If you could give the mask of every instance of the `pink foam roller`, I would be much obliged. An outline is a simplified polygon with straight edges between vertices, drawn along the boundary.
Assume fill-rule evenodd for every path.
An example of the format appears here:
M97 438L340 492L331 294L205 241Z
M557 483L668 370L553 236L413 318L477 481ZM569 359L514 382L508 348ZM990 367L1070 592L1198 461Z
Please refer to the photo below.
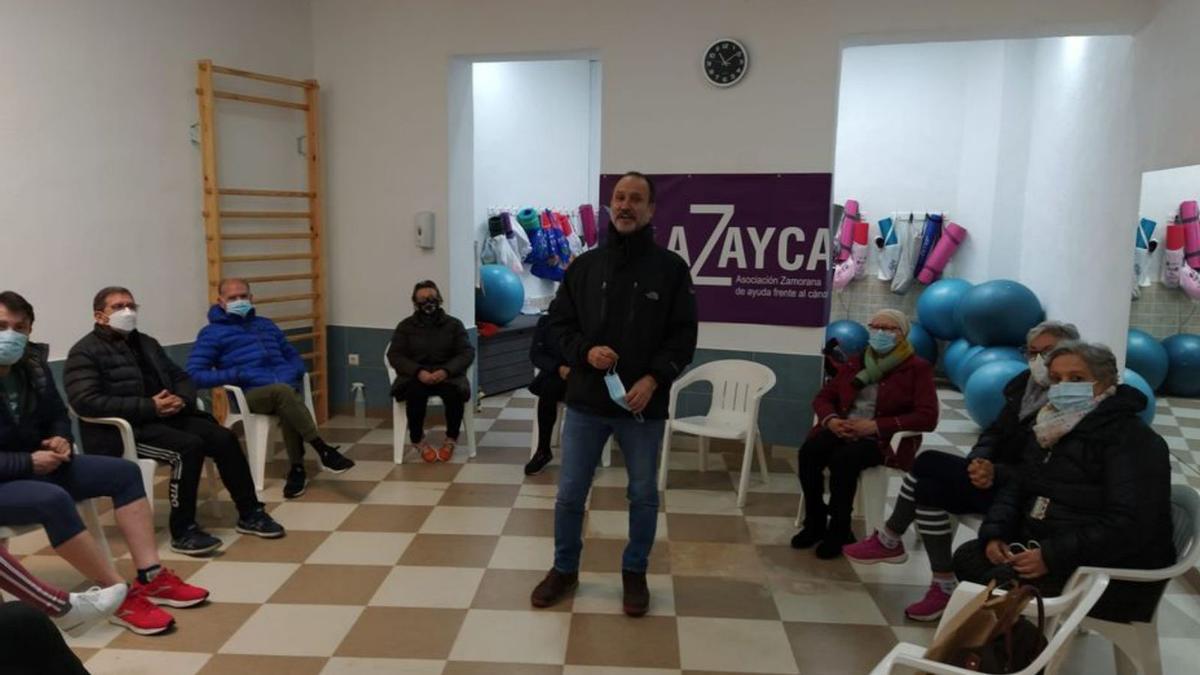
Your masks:
M1184 229L1185 237L1184 258L1189 267L1200 270L1200 209L1198 209L1197 201L1191 200L1180 203L1179 211L1179 221Z
M844 261L851 256L852 249L855 231L855 222L860 219L859 208L858 201L851 199L847 199L844 208L842 221L838 232L839 244L838 263Z
M854 242L852 246L852 258L856 267L855 274L855 278L860 278L866 275L867 267L867 258L869 247L869 239L870 223L864 220L860 220L855 223Z
M1200 300L1200 272L1187 266L1181 266L1179 273L1179 286L1189 298L1196 300Z
M1184 226L1179 224L1172 224L1167 227L1167 241L1162 268L1162 281L1164 285L1170 288L1178 287L1180 282L1180 272L1184 262L1184 251L1185 239Z
M918 280L922 283L928 285L940 277L946 265L957 249L968 236L968 231L958 224L951 222L945 228L934 249L930 254L923 268L918 275Z

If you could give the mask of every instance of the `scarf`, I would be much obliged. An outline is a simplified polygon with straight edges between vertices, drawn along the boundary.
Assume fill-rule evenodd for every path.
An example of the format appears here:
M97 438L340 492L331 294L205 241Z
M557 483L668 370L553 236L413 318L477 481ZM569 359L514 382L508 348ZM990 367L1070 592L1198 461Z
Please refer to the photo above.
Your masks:
M1059 440L1069 433L1105 399L1117 391L1115 385L1092 399L1088 407L1077 411L1058 411L1052 404L1048 403L1039 411L1033 428L1037 441L1042 448L1048 449L1057 444Z
M878 358L874 349L868 348L864 353L864 366L855 376L853 383L854 389L861 389L869 385L878 383L896 367L913 355L914 351L907 339L902 339L897 342L896 347L883 358Z
M1018 420L1025 420L1031 415L1037 412L1048 404L1048 388L1042 386L1031 376L1028 380L1020 405Z

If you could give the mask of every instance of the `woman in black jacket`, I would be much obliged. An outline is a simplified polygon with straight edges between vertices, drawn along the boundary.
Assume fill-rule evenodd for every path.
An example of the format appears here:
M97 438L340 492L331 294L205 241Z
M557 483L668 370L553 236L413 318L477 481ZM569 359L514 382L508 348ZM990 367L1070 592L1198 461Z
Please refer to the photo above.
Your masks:
M524 468L525 475L537 475L552 460L551 437L557 418L557 407L563 402L566 392L566 381L571 369L566 365L556 340L551 339L549 327L549 313L542 316L537 323L530 351L530 360L539 371L528 388L538 399L537 409L538 435L536 452Z
M387 360L397 374L390 391L395 400L405 402L410 439L425 462L450 461L460 432L466 402L471 396L471 385L467 378L467 371L474 359L475 351L460 320L444 313L440 291L433 281L425 280L416 284L412 296L414 313L400 322L394 331L387 354ZM424 422L429 396L439 396L446 409L446 439L438 449L433 448L424 438Z
M1165 441L1138 417L1147 404L1147 397L1131 386L1118 384L1116 359L1107 347L1078 342L1061 343L1047 358L1051 381L1048 403L1039 413L1026 442L1017 474L1000 488L976 540L963 545L955 553L955 569L960 579L982 583L992 580L1006 581L1017 577L1035 584L1046 594L1057 594L1078 566L1154 569L1174 564L1176 557L1172 537L1169 454ZM1116 581L1111 584L1090 615L1107 621L1150 621L1166 582L1149 583Z

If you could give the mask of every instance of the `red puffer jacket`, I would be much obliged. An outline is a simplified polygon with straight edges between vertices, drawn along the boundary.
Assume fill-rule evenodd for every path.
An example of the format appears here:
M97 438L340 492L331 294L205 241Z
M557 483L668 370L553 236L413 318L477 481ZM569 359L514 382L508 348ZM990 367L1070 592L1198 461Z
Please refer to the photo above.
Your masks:
M875 420L878 427L880 452L886 465L907 471L911 466L919 446L919 438L903 439L897 451L893 453L890 443L892 436L901 431L927 432L936 429L939 406L933 376L933 367L915 354L889 372L878 385ZM839 367L834 377L823 386L811 404L819 422L810 431L810 437L822 430L829 417L845 417L850 411L859 392L853 385L854 376L863 368L863 357L854 357Z

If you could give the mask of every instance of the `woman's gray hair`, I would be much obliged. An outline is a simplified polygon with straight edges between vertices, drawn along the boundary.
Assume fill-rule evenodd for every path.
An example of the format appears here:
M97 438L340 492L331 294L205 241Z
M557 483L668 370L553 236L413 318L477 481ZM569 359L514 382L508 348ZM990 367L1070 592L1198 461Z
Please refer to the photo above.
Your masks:
M1051 365L1055 358L1065 355L1075 355L1081 358L1086 364L1096 381L1105 386L1110 386L1118 383L1117 359L1111 349L1102 344L1079 341L1066 341L1058 344L1049 354L1046 359L1047 366Z
M1041 335L1046 334L1053 336L1060 340L1065 340L1076 341L1080 340L1080 334L1076 326L1071 323L1049 320L1040 323L1028 331L1025 343L1026 347Z

